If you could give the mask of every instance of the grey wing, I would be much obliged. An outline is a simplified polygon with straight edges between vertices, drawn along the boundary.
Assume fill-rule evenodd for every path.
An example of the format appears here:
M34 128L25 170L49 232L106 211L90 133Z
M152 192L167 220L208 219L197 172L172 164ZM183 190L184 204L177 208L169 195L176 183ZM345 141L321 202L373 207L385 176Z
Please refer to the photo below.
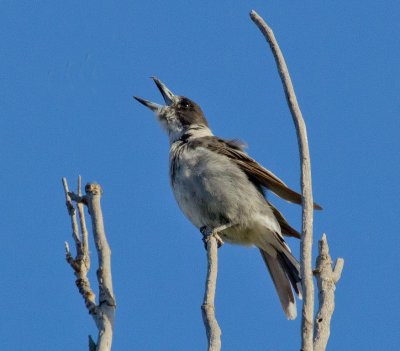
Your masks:
M212 150L231 158L249 177L270 190L283 199L293 203L300 204L302 203L302 195L289 188L286 184L270 171L263 167L253 159L247 155L236 141L234 142L227 141L214 137L204 137L204 139L208 139L207 146ZM314 202L314 209L320 210L323 208Z

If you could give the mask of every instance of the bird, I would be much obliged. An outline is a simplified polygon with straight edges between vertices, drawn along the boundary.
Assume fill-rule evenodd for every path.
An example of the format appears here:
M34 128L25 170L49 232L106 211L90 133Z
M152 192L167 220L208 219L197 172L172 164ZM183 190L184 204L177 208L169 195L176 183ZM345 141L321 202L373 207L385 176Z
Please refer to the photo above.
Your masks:
M199 105L187 97L176 95L157 77L152 77L166 104L161 105L139 97L133 96L136 100L154 112L159 122L169 138L169 173L172 190L179 207L192 224L203 233L211 233L216 231L223 242L248 246L256 246L259 250L272 279L285 315L290 320L296 319L297 313L295 294L301 299L301 283L300 266L284 239L283 235L300 239L300 233L290 226L282 214L266 197L267 190L292 203L301 204L302 196L288 187L282 180L261 165L247 154L242 143L236 140L226 140L214 135L202 110ZM314 209L322 209L318 204L314 204Z

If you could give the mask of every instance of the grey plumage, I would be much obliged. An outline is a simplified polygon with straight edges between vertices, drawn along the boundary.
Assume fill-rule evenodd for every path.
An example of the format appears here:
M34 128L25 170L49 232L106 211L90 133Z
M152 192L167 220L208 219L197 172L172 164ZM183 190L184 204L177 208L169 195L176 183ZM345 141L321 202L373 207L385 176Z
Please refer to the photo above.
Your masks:
M164 98L166 105L159 105L144 99L134 97L140 102L154 111L169 137L170 145L170 180L174 195L181 209L189 220L199 229L205 226L212 229L225 225L229 226L219 233L224 241L235 244L252 245L258 247L272 278L284 311L288 319L296 318L296 303L293 291L301 298L301 283L299 265L283 238L282 234L299 238L300 234L289 225L281 213L267 201L264 195L265 187L287 201L301 203L302 196L288 187L279 178L250 158L238 142L223 140L213 135L200 107L188 98L176 96L157 78L153 78ZM321 209L319 205L315 204L315 209Z

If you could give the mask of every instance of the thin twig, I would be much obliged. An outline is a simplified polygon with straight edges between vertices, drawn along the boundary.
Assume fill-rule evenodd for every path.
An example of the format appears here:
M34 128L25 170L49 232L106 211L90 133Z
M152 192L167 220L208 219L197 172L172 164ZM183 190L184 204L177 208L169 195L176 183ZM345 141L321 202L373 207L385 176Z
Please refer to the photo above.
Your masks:
M72 231L72 235L75 243L76 245L77 251L79 250L80 242L79 230L76 216L76 212L74 206L73 206L71 198L67 181L65 177L63 179L62 177L63 186L66 200L66 204L68 212L71 218Z
M205 326L208 342L208 351L219 351L221 348L221 330L215 316L215 296L218 265L218 244L216 234L212 234L207 236L206 240L207 250L208 268L207 272L206 285L203 303L201 307L202 311L203 321Z
M302 227L301 250L301 269L303 296L304 300L302 314L302 340L301 351L312 351L313 347L313 326L314 292L312 269L312 239L313 217L313 201L311 179L311 167L306 127L297 100L285 60L273 33L271 29L259 15L254 10L250 12L250 17L260 30L269 44L274 56L290 110L292 115L296 130L300 154L301 172L301 186L303 198L302 205Z
M319 309L315 319L314 341L313 343L314 351L324 351L326 348L330 334L330 325L331 319L335 306L335 293L336 285L339 280L340 279L344 264L344 260L340 257L336 262L334 269L332 271L332 260L329 251L326 235L324 233L319 243L319 256L317 257L315 274L317 279L319 294Z
M86 268L89 272L90 266L89 244L88 242L88 232L87 230L85 217L84 210L84 204L81 202L77 202L77 206L78 210L80 227L82 235L81 236L82 246L82 250L85 266L86 264ZM82 180L80 175L79 174L78 179L77 193L79 197L82 197Z

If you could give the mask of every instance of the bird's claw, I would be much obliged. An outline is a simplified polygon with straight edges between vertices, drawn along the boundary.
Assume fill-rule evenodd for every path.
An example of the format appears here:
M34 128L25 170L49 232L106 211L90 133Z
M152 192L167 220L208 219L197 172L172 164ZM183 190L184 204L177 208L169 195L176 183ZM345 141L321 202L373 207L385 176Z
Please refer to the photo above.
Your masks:
M205 246L206 251L207 249L207 244L211 237L213 237L216 239L218 248L220 248L224 243L220 236L218 234L216 230L212 230L212 229L206 226L204 226L200 228L200 231L203 236L203 239L202 239Z
M200 229L200 231L203 236L204 237L212 235L212 231L209 227L205 226L202 226Z

